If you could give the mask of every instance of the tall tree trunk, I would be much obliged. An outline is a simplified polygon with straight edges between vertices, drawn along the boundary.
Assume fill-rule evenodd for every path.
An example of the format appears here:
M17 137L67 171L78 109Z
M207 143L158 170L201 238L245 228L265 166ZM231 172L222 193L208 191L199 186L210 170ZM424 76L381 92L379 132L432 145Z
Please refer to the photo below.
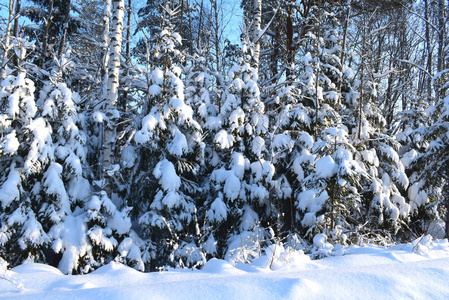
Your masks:
M216 59L215 57L217 67L216 71L219 73L221 68L220 63L220 49L219 30L219 25L218 21L219 17L219 13L217 4L217 0L211 0L212 3L213 15L215 23L215 28L214 32L215 38L215 45Z
M362 37L361 61L361 77L360 86L359 107L358 106L359 113L358 120L357 139L360 140L361 138L361 129L362 125L363 109L364 87L365 82L364 79L365 65L366 37L366 29L367 25L366 20L363 20ZM363 8L363 4L362 2L362 6Z
M125 7L124 0L112 0L112 20L111 29L110 52L110 56L108 76L107 96L105 106L105 113L109 112L117 108L118 95L119 79L120 64L122 40L122 36L124 16ZM113 127L112 120L110 119L107 126L104 130L104 135L105 141L103 149L103 170L110 170L115 161L113 150L115 135L115 131ZM111 192L110 179L106 189L107 192Z
M444 12L445 14L445 0L438 0L438 24L439 22L438 31L438 51L437 72L439 73L444 70L445 66L444 59L445 59L444 55L445 41L445 26L446 28ZM441 85L441 80L438 80L438 84L436 85L437 99L438 99L442 96L441 93L442 83Z
M67 9L66 14L64 18L63 29L63 33L61 38L60 41L58 52L58 57L61 61L64 45L65 47L65 43L68 29L68 24L70 19L71 1L72 0L65 0L67 1L66 3Z
M276 33L272 40L273 50L273 52L271 58L271 68L272 82L275 83L278 79L277 80L278 70L278 66L279 52L280 46L281 32L282 20L280 15L278 18L278 23L276 27Z
M103 54L101 70L100 74L103 82L103 99L107 99L108 76L109 59L110 33L111 6L111 0L104 0L105 4L103 14L103 33L101 38L103 47Z
M102 36L103 54L101 70L100 74L102 82L102 100L106 102L108 95L108 73L109 59L110 29L111 7L111 0L105 0L105 4L103 14L103 32ZM101 180L103 177L104 143L104 123L100 121L99 128L99 135L97 148L98 152L97 179Z
M183 35L183 27L184 11L184 0L181 0L181 5L180 20L180 24L179 33L182 38Z
M128 67L131 61L130 53L131 25L132 5L132 0L128 0L127 17L126 39L126 52L125 54L126 64Z
M124 14L124 0L112 0L112 9L113 13L112 18L110 48L110 57L109 66L107 102L107 106L112 107L116 105L118 98L119 75L120 67L120 62L122 41L122 37Z
M4 81L3 80L6 76L6 68L8 60L8 53L10 49L10 41L11 27L12 21L14 17L13 11L14 5L14 0L9 0L9 13L6 30L5 35L4 51L2 59L0 75L0 81Z
M41 62L40 66L43 70L47 56L48 40L49 30L52 22L53 16L53 14L54 0L50 0L50 6L48 16L45 22L45 29L43 41L43 54L41 58L42 59Z
M17 38L19 33L19 20L21 5L21 0L16 0L15 8L14 21L14 27L13 36Z
M409 61L410 57L410 53L409 52L411 48L407 35L407 28L409 24L407 24L407 20L404 18L401 23L400 38L400 48L399 46L400 56L401 60ZM398 69L406 71L399 77L400 86L404 86L406 90L410 90L413 88L409 86L410 78L410 72L405 64L402 61L400 64L399 62L400 68ZM405 92L401 93L402 106L402 110L405 111L412 106L410 102L414 100L406 96ZM404 16L406 12L403 8L401 10Z
M252 4L251 19L252 25L250 29L251 46L252 54L252 66L257 72L259 68L260 52L260 43L262 12L262 7L261 0L253 0Z
M202 25L203 19L203 1L205 0L201 0L199 15L198 33L197 38L197 49L202 50L201 41L202 43L201 38L202 29L203 23Z
M217 0L210 0L211 6L211 15L212 15L214 19L214 23L215 27L213 27L214 32L213 33L215 41L214 42L215 50L216 72L217 74L221 74L221 59L220 44L219 19L219 12L217 2ZM218 89L222 89L223 83L220 76L217 76L217 83ZM219 96L217 97L216 98L218 103L217 104L220 112L221 110L222 103L221 101L221 97Z
M127 12L127 22L126 33L126 37L125 44L126 42L125 51L125 68L126 66L125 76L126 78L129 74L129 70L131 62L130 46L131 32L131 22L132 4L132 0L128 0L128 6L126 10ZM127 109L128 89L126 87L123 92L123 96L119 104L119 105L123 111L126 111Z
M288 9L288 14L286 22L287 43L286 47L287 53L287 78L291 76L294 72L294 59L295 55L293 47L293 36L294 32L293 27L293 7L289 6Z
M348 31L350 15L351 11L351 1L349 0L347 3L346 13L343 30L343 35L342 48L340 60L341 62L341 69L343 75L343 73L345 64L346 54L346 48ZM341 108L341 96L343 80L343 76L338 83L338 90L340 95L338 99L337 106L337 112L339 112L340 114Z
M317 56L318 58L316 64L316 69L315 90L315 96L316 94L315 101L315 138L318 138L319 128L319 123L318 125L319 117L320 102L319 95L319 83L321 70L322 51L320 51L321 45L320 47L321 25L322 16L321 13L321 9L319 12L319 18L318 20L316 36L317 36L316 41Z
M431 38L430 29L431 31L430 24L430 13L429 0L424 0L425 18L425 24L426 32L425 30L426 43L427 59L426 68L429 74L432 74L433 51L432 50ZM432 80L431 76L426 76L427 88L427 101L429 105L431 104L432 94Z
M19 20L21 5L21 0L16 0L14 18L14 23L13 36L17 39L19 35ZM16 55L14 55L13 58L13 63L16 68L20 67L19 66L19 57Z
M443 200L442 198L443 203L442 203L446 210L445 223L445 237L449 239L449 162L447 159L442 168L443 170L443 176L444 184L442 188L442 194ZM442 155L447 157L449 155L448 151L445 151Z

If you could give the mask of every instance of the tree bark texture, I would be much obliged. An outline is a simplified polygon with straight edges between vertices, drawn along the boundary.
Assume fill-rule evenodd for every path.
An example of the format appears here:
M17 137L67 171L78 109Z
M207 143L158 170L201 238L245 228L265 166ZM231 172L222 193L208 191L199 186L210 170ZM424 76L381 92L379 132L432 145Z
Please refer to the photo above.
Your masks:
M8 53L10 49L10 42L11 26L14 15L13 14L14 0L9 0L9 13L5 35L4 51L3 55L2 60L0 75L0 81L4 81L3 80L6 76L6 67L8 60Z
M68 29L69 19L70 21L71 0L66 0L67 10L66 14L64 18L63 29L63 33L61 38L60 41L58 52L58 57L61 61L63 51L65 44Z
M119 77L120 65L121 50L122 42L122 37L124 14L125 7L124 6L124 0L112 0L112 8L113 14L112 16L110 48L110 55L108 81L107 106L115 106L117 102L118 96Z
M45 60L46 62L48 44L48 40L49 30L52 22L53 16L53 12L54 0L51 0L50 2L50 6L48 16L45 23L45 29L43 43L43 54L41 60L41 68L44 68Z
M119 82L120 60L121 54L122 38L124 15L125 7L124 0L112 0L112 21L111 28L110 51L110 57L108 75L108 80L106 104L105 112L107 113L117 108ZM110 170L115 160L113 150L115 134L115 128L113 124L113 120L109 119L108 122L108 126L104 126L104 135L103 158L103 170ZM111 180L108 182L106 191L109 192Z
M261 29L262 7L262 0L253 0L252 5L251 21L250 36L251 40L252 60L252 67L258 71L259 66L260 50L260 41Z

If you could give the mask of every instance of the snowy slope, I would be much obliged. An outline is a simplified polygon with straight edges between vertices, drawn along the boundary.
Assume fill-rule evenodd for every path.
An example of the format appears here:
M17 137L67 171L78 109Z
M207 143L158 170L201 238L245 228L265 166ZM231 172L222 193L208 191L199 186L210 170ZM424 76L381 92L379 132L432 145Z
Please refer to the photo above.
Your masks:
M389 248L372 246L347 248L345 255L325 258L313 261L307 256L297 252L274 256L280 259L271 260L267 257L262 257L250 265L231 266L227 261L214 259L208 262L202 270L175 270L159 273L142 273L117 263L112 263L88 275L66 276L55 268L39 264L25 264L5 272L0 270L0 299L449 299L449 244L447 240L433 242L425 239L419 244L400 245Z

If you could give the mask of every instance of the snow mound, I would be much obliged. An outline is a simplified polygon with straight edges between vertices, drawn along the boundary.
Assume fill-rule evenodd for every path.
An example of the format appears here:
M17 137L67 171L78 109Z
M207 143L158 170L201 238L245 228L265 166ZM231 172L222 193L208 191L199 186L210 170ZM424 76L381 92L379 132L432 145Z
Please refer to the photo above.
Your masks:
M48 265L37 263L26 263L16 267L11 270L12 271L19 274L37 274L41 273L57 275L63 275L63 273L58 269L54 267Z
M203 272L217 274L240 274L243 272L233 266L228 262L224 260L220 259L212 258L214 259L209 260L204 266L201 271Z
M166 272L152 273L141 273L129 267L113 262L89 274L76 276L64 275L55 268L40 264L24 264L0 275L0 295L0 299L195 299L449 299L449 286L446 281L449 276L449 242L445 240L434 240L429 236L424 236L408 244L401 244L389 248L371 245L347 247L343 256L331 256L317 260L312 260L302 252L277 244L264 249L266 254L254 260L252 264L233 266L225 260L213 259L207 262L202 270L170 270ZM317 235L314 241L317 247L327 244L325 236Z

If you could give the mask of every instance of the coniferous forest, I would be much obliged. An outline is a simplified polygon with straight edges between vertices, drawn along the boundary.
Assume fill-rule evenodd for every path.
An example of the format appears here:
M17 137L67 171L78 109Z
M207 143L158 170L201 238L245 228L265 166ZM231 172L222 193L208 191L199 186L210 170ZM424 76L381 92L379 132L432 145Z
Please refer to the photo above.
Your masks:
M378 244L385 245L410 241L428 233L438 238L449 237L449 1L442 0L149 0L145 3L134 0L6 0L0 5L0 257L13 267L29 260L57 266L64 274L88 273L114 260L143 271L161 270L169 267L198 268L214 256L235 263L250 262L274 246L301 250L315 258L331 255L350 245Z

